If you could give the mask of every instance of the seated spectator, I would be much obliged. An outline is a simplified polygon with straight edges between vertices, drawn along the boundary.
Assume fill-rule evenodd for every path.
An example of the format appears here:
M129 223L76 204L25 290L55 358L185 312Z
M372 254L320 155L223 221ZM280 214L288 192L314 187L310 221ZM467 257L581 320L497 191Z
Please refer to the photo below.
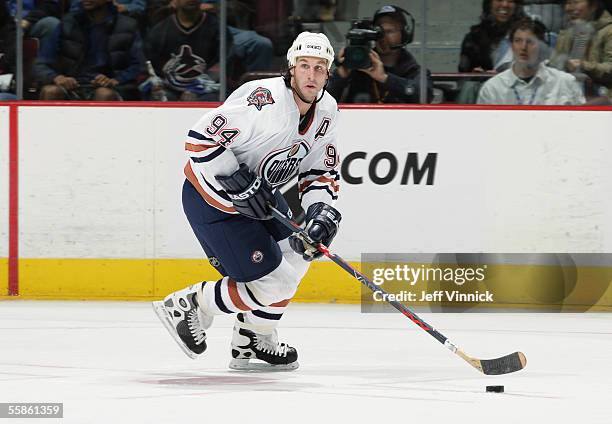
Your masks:
M16 99L12 85L14 79L15 65L15 43L16 31L14 22L8 10L5 0L0 0L0 100L12 100Z
M59 18L61 13L61 9L59 0L23 0L23 7L21 25L24 31L24 36L28 37L39 38L41 46L43 45L59 23ZM16 16L16 6L17 0L8 0L8 5L11 16Z
M271 40L251 30L252 25L246 21L245 16L250 5L243 1L228 1L228 31L232 35L233 41L228 54L228 63L231 63L238 59L246 72L277 70L273 62L274 51ZM218 4L218 0L203 0L201 7L206 12L217 13Z
M116 8L110 0L82 0L82 11L65 15L61 23L56 29L47 46L42 46L34 70L39 81L43 84L40 95L41 100L81 99L86 100L138 100L136 80L144 65L141 39L138 30L138 23L132 18L119 14Z
M414 25L412 20L409 25L402 9L390 5L384 6L375 13L372 20L374 25L382 28L384 36L377 41L375 49L370 52L371 67L367 69L348 69L345 65L345 48L341 49L336 60L337 66L330 78L327 90L338 102L353 103L420 103L420 76L421 68L414 57L404 47L412 41ZM433 86L430 74L427 70L427 102L431 101L433 90Z
M607 96L612 99L612 16L605 8L602 0L566 0L565 7L570 26L561 32L558 38L555 51L551 59L551 66L573 73L580 79L590 78L594 84L593 94L601 96Z
M146 0L115 0L114 4L118 11L118 12L135 18L136 19L141 19L144 15L146 7Z
M156 74L163 78L168 100L191 101L216 101L219 97L219 86L208 74L210 68L217 64L219 57L219 19L213 14L204 12L200 6L200 0L175 0L176 8L174 13L164 19L152 28L148 34L145 51L147 59L151 61ZM228 33L228 44L232 39Z
M511 45L508 35L510 29L515 22L524 16L522 0L483 0L482 11L480 23L472 27L462 42L458 72L468 72L503 71L509 66L513 59Z
M144 16L147 4L147 0L113 0L113 3L119 13L127 15L137 20L144 19ZM70 7L70 12L77 12L81 9L81 4L80 0L71 0Z
M113 0L113 3L119 13L124 14L131 17L135 19L144 27L145 21L145 12L147 4L147 0ZM71 0L70 5L70 12L79 12L81 8L81 0Z
M274 49L271 40L259 34L252 30L252 22L256 5L250 1L236 0L228 2L227 25L228 30L232 37L232 42L228 50L228 65L233 76L237 80L243 72L266 71L278 69L274 64ZM150 25L153 26L175 11L176 6L174 1L162 0L151 0L148 14ZM204 12L218 15L218 0L203 0L200 6Z
M515 23L510 32L514 62L508 70L498 74L486 82L480 91L478 99L478 104L546 105L573 105L585 103L585 98L576 80L572 75L546 66L544 62L548 54L548 48L544 40L546 28L539 22L526 17Z

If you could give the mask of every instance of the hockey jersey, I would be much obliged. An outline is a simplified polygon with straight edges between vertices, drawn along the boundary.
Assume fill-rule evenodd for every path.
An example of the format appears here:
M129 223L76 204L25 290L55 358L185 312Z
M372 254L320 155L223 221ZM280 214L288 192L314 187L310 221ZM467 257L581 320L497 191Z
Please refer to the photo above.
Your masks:
M298 189L303 210L308 210L309 206L317 202L322 202L333 205L337 199L339 188L339 156L337 146L338 107L331 94L325 92L322 99L314 105L314 113L309 114L309 122L300 129L300 114L291 89L287 88L282 77L268 79L251 81L241 86L219 107L205 114L188 132L185 148L189 160L185 168L185 175L208 204L226 213L236 214L232 202L215 179L217 175L229 175L236 171L241 163L245 163L250 169L275 187L285 184L298 174Z

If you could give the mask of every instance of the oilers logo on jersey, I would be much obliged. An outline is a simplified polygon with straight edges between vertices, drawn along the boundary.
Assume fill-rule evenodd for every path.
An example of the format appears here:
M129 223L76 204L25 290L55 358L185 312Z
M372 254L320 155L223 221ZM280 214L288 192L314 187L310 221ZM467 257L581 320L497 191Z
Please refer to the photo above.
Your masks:
M259 87L253 91L247 98L248 106L254 105L260 112L264 106L269 104L273 104L275 103L270 90L262 87Z
M339 161L336 147L337 121L337 105L330 93L325 93L320 101L312 106L308 119L300 114L291 89L287 88L282 77L247 82L236 90L221 106L206 113L188 132L185 150L188 156L188 162L185 168L185 175L209 205L225 213L236 214L232 201L215 179L219 175L229 175L243 163L273 186L279 186L289 182L298 175L298 193L304 210L318 201L333 205L339 190Z
M298 172L300 163L308 153L310 149L307 143L303 140L299 140L291 146L272 152L261 161L259 174L269 182L273 186L277 186L287 182Z

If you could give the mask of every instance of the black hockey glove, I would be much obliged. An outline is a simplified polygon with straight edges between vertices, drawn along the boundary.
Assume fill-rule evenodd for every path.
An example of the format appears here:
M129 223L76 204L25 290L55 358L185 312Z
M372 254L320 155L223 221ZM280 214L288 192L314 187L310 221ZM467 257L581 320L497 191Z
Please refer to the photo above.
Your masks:
M331 206L321 202L317 202L309 207L306 216L306 226L305 231L312 240L317 243L322 243L328 247L337 233L341 217L341 213ZM298 235L294 235L289 238L289 242L292 248L296 253L301 254L306 261L311 261L322 256L321 252L315 247Z
M268 204L269 203L276 207L277 203L273 193L273 189L267 181L257 176L248 168L246 164L240 164L239 169L229 176L215 176L216 179L226 192L232 201L235 209L241 214L254 219L261 220L267 220L272 218Z

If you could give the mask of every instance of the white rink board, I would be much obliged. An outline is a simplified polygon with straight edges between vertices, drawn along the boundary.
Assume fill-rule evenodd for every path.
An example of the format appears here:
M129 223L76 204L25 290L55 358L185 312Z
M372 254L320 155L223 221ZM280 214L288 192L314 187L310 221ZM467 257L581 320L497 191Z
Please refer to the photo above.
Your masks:
M345 110L341 112L340 152L343 159L356 150L367 152L368 160L352 162L350 173L365 176L363 185L342 184L338 206L344 216L340 235L333 244L336 252L353 261L363 252L612 252L612 206L610 199L612 173L610 169L612 121L610 112L542 111L376 110ZM183 149L186 131L206 109L125 107L35 107L20 107L20 251L23 258L201 258L201 250L184 217L179 199L185 160ZM399 184L399 177L384 186L374 185L367 176L367 161L379 152L391 152L402 164L408 152L417 152L421 162L427 153L438 153L434 185Z
M8 219L9 195L9 149L10 145L9 140L9 107L0 107L0 258L4 258L8 257L8 237L9 223Z
M33 258L110 258L201 257L200 248L183 216L180 193L184 177L182 169L186 161L183 149L186 130L203 112L195 109L59 107L24 107L20 128L20 164L22 168L20 185L21 211L21 256ZM62 126L55 124L61 118Z
M612 129L612 112L532 111L466 111L366 110L343 112L342 143L343 158L350 151L360 150L373 153L390 150L400 161L409 152L419 152L419 159L428 152L439 152L434 185L400 186L398 177L383 189L365 178L362 186L342 186L340 209L344 212L342 233L333 246L355 258L355 247L373 252L588 252L611 251L612 245L609 196L612 178L609 162L611 150L609 139ZM355 174L366 174L364 160L355 167Z

